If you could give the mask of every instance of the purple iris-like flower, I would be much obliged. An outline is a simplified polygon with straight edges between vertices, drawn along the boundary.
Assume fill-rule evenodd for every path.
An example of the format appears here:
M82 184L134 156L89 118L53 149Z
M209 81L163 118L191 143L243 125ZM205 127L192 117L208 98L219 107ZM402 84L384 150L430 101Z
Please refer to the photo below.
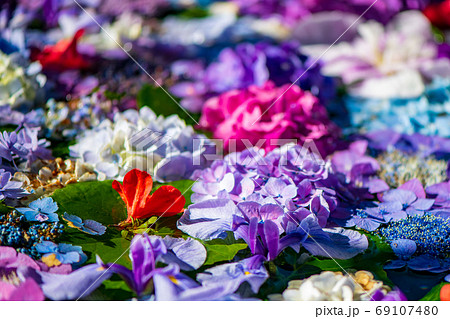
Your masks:
M288 245L298 251L300 247L299 243L291 240L291 238L299 237L302 238L301 245L313 255L339 259L346 259L351 258L364 251L368 248L368 242L367 237L356 231L340 228L324 228L320 227L317 217L312 214L305 218L297 227L293 222L286 231L286 235L282 240L282 245Z
M167 253L161 256L161 261L167 264L177 264L183 270L188 271L197 269L202 266L206 259L206 250L202 244L198 241L191 238L175 238L168 236L162 238L167 249Z
M103 281L109 279L113 274L113 272L102 265L101 261L97 256L97 263L91 264L78 269L68 274L51 273L39 271L33 273L32 276L39 284L46 297L52 300L73 300L86 297L101 285Z
M209 287L217 285L221 285L225 286L228 293L232 293L236 291L243 282L248 282L253 292L258 293L259 289L269 276L267 271L264 266L265 258L260 255L256 255L238 262L225 264L217 266L207 269L205 273L201 273L197 275L197 280L204 286Z
M226 231L233 231L233 219L236 214L241 215L235 204L230 199L213 199L190 205L176 224L178 228L189 235L204 240L209 240L222 237L226 237Z
M122 265L112 264L104 265L104 268L109 268L114 272L120 275L131 289L139 296L148 295L153 291L157 300L171 300L172 296L179 293L184 290L199 286L193 280L180 272L180 262L183 268L192 269L201 265L206 257L206 253L203 246L196 245L191 241L182 242L178 240L167 238L164 240L156 236L149 236L145 234L135 236L130 245L130 258L132 261L132 271ZM172 263L163 268L156 268L156 264L158 260ZM168 255L169 249L173 254ZM153 278L153 287L151 284Z
M8 198L15 199L20 198L28 194L25 190L21 188L22 184L21 182L11 180L11 173L2 169L0 169L0 201L6 198Z
M243 238L247 243L253 255L254 254L267 255L269 260L275 259L279 252L279 240L282 229L277 219L285 213L279 205L271 204L262 205L255 202L242 202L237 205L243 216L244 217L234 216L233 223L233 230L237 238Z

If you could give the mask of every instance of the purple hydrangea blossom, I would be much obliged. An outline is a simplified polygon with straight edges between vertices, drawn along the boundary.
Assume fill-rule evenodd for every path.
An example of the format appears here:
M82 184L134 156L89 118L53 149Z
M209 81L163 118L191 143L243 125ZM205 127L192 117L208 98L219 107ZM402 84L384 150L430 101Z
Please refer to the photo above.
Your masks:
M22 197L28 194L25 190L21 188L22 184L21 182L11 180L11 173L2 169L0 169L0 201L4 200L6 198L17 199Z
M12 161L17 158L27 161L28 166L32 164L36 159L51 159L51 151L47 147L51 144L44 139L38 139L38 133L40 129L39 127L34 128L24 127L19 131L10 133L6 132L0 133L0 158L3 158L9 161Z
M170 89L172 93L183 99L181 103L185 108L193 112L199 112L206 99L234 89L243 89L253 85L261 86L270 79L278 86L296 81L309 66L308 72L300 78L298 85L305 90L310 90L317 95L322 98L330 94L333 89L333 83L328 79L320 75L320 64L312 65L310 59L298 51L299 45L293 42L286 42L276 46L263 42L255 44L244 43L233 48L226 48L222 50L216 60L201 70L199 62L195 61L179 61L172 67L181 80ZM182 72L190 69L187 65L200 69L194 75L189 72Z

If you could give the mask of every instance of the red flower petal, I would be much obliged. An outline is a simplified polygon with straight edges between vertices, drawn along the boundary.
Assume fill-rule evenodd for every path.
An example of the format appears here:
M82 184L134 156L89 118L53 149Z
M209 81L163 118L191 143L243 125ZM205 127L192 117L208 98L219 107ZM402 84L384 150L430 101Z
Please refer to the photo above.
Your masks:
M157 189L147 200L145 207L145 216L143 218L155 215L168 217L173 216L183 211L183 208L186 202L184 197L179 190L172 186L168 185L164 185Z
M85 31L82 29L77 31L72 39L64 39L53 45L46 46L40 53L35 54L32 57L33 60L38 60L41 64L44 70L63 71L73 69L85 69L90 67L90 63L77 51L77 43Z
M180 191L172 186L162 186L158 189L150 196L153 184L152 178L147 172L134 169L125 175L122 185L117 181L113 181L112 185L113 189L117 191L126 205L128 214L127 222L131 222L131 218L141 219L156 215L169 217L182 212L186 201Z
M440 295L440 300L443 301L450 301L450 284L446 284L441 288Z

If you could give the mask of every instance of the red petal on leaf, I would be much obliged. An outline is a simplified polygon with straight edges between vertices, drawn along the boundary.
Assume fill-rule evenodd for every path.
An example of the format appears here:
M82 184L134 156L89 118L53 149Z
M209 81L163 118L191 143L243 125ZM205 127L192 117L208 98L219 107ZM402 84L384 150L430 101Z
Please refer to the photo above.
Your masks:
M147 200L145 207L146 214L147 215L143 218L155 215L160 216L170 217L182 212L185 204L186 200L179 190L172 186L168 185L164 185L157 189Z
M113 189L117 191L126 205L128 214L127 222L131 221L131 218L141 219L156 215L169 217L182 212L186 201L180 191L172 186L162 186L158 189L150 196L151 191L153 186L153 182L151 176L147 172L134 169L125 175L122 185L117 181L113 181L112 185Z

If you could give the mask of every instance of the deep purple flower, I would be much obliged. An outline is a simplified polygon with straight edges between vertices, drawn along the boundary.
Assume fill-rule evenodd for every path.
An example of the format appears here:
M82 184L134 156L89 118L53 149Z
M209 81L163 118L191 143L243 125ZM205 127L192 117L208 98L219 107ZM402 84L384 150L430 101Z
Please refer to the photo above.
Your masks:
M271 204L262 205L255 202L240 202L237 206L244 217L234 215L233 228L236 237L244 239L248 244L252 254L267 255L268 259L271 260L275 259L279 252L279 241L280 235L283 231L281 225L277 222L278 218L284 214L283 210L279 205Z
M388 294L383 293L381 289L376 291L371 297L371 301L407 301L406 297L398 288L394 288L393 290L387 293Z
M383 181L375 177L376 172L378 171L380 167L377 161L372 157L365 155L368 145L368 141L361 140L352 143L347 150L337 152L333 154L332 161L333 169L337 172L345 175L345 182L359 188L367 188L369 193L378 193L389 189L388 185Z
M192 245L191 240L184 243L167 238L163 241L160 237L144 235L135 236L130 245L130 258L132 261L132 271L122 265L112 264L103 265L105 268L109 268L114 272L120 275L131 289L140 297L154 292L155 296L157 300L167 300L169 295L198 286L193 280L180 272L179 262L181 261L183 268L192 269L200 264L206 257L206 252L202 245ZM156 268L156 264L158 260L170 263L169 265L163 268ZM167 242L173 254L167 256L168 248L164 242ZM185 245L186 251L179 247ZM174 259L176 259L176 263L173 263ZM167 283L171 283L168 287Z
M245 43L232 48L226 48L222 50L216 60L202 70L199 63L190 61L177 62L173 67L173 72L180 77L184 77L185 81L181 80L170 89L172 93L182 98L182 105L190 111L199 112L205 100L211 97L236 89L244 89L252 85L261 86L269 80L280 86L298 80L298 85L305 90L310 90L320 97L333 87L320 73L320 64L311 65L310 59L306 56L301 54L298 49L299 45L293 42L286 42L276 46L261 42L256 44ZM198 71L194 74L184 66L191 65ZM302 73L309 67L308 73Z

